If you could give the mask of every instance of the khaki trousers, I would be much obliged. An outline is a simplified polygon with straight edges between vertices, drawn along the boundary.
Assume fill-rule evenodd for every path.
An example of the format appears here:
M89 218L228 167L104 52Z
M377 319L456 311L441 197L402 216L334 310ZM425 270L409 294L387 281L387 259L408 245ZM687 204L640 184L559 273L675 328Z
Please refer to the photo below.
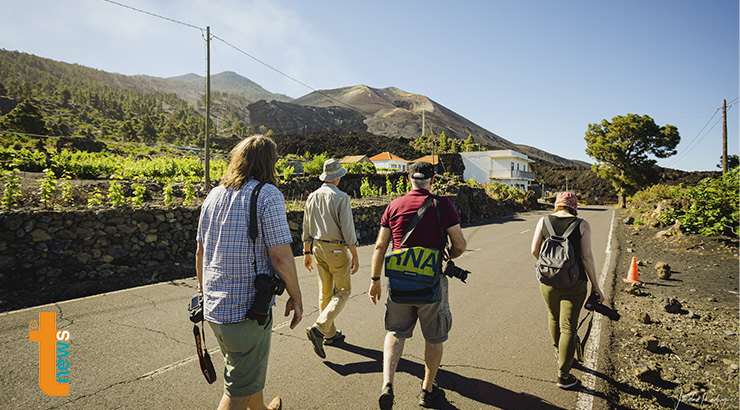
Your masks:
M334 321L345 305L351 292L351 276L350 272L351 260L346 246L341 244L332 244L315 240L313 244L313 252L317 267L320 291L319 300L321 312L315 323L319 331L327 338L333 337L336 332Z

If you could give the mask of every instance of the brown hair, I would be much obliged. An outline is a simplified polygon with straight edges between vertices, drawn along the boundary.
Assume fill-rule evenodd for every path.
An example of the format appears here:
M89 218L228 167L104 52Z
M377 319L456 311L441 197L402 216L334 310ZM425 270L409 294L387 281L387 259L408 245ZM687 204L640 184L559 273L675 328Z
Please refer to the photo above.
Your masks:
M563 205L559 205L555 206L555 212L557 212L561 210L565 210L566 211L574 216L577 216L577 211L570 207Z
M277 179L275 171L275 165L277 161L276 144L271 138L260 135L254 135L243 140L234 147L230 154L230 161L226 173L222 179L222 184L227 188L239 190L249 178L253 178L259 181L277 185Z

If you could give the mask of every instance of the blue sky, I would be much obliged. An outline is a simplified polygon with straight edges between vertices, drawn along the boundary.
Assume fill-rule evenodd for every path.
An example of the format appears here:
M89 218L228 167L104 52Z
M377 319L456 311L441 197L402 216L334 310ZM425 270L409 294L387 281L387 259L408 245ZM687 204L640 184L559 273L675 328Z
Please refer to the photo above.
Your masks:
M607 2L581 1L404 1L192 0L166 1L120 0L124 4L197 27L210 26L212 34L287 75L315 89L330 89L360 84L381 88L392 86L426 96L514 143L527 144L567 158L593 162L585 153L584 135L588 124L630 113L651 116L659 125L674 124L682 136L677 155L657 162L661 166L686 170L716 170L722 153L721 100L736 103L728 111L728 153L738 154L739 41L738 1L626 0ZM112 72L170 77L190 73L205 75L205 42L199 29L144 14L101 0L34 0L4 2L0 16L0 47ZM312 91L216 39L212 44L211 72L234 71L270 90L297 98Z

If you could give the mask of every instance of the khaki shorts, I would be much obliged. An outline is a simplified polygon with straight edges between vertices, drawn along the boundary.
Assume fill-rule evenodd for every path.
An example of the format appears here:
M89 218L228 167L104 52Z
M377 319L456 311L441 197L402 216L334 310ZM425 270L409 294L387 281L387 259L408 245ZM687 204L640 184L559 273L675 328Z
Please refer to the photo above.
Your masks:
M452 325L452 318L449 305L447 277L442 275L440 285L441 300L430 304L401 304L392 302L389 298L386 303L385 329L399 338L412 338L414 328L418 319L425 340L433 345L446 341Z
M225 361L224 378L224 392L231 397L247 397L264 390L271 341L272 325L272 312L270 311L269 319L265 326L260 326L256 320L247 320L242 322L230 324L221 324L209 323L219 343Z

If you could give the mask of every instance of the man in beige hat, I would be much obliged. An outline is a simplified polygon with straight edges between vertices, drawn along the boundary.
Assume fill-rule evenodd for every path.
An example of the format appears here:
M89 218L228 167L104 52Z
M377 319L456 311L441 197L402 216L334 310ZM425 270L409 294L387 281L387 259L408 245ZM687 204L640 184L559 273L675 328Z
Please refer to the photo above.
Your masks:
M334 321L343 308L351 292L351 275L355 274L360 266L356 249L357 243L349 196L338 188L339 181L347 172L336 159L328 159L323 166L323 172L318 178L325 183L315 191L310 194L306 202L303 221L304 265L310 272L313 268L313 257L315 257L321 287L319 299L321 312L315 323L307 329L307 336L312 343L314 350L319 357L325 358L324 344L329 345L334 344L342 340L344 336L336 328Z

